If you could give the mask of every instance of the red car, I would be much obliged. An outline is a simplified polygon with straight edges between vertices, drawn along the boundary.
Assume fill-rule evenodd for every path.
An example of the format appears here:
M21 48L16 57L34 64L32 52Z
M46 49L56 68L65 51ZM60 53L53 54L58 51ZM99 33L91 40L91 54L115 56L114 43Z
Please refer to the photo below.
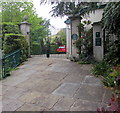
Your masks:
M66 53L66 46L64 45L63 45L59 46L59 48L57 50L57 52L62 53Z

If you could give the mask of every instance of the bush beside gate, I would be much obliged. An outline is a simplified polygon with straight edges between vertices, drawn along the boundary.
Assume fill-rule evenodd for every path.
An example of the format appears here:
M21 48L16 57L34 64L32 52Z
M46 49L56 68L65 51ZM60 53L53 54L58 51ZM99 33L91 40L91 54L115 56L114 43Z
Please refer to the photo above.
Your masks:
M26 60L27 59L28 51L28 44L26 40L24 35L18 34L14 34L10 33L12 34L5 34L4 40L3 43L3 50L5 55L8 54L9 54L19 49L21 49L21 60L20 58L21 62L22 62Z

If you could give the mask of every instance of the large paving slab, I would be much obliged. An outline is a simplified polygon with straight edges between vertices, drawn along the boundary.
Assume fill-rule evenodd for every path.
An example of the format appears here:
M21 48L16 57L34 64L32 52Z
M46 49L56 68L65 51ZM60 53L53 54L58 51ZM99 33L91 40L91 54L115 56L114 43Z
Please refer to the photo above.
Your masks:
M99 85L101 86L102 84L101 80L99 78L92 76L87 75L87 77L86 75L84 79L83 80L83 84L96 85L94 86Z
M59 87L59 86L61 83L57 81L49 80L45 80L41 82L34 87L33 90L35 90L39 92L48 93L50 94L51 93L58 87Z
M29 112L32 111L30 112L37 111L42 111L40 112L44 111L44 108L36 105L34 104L26 103L15 111L18 111L16 113L19 111L23 111L23 112L27 111Z
M53 107L53 108L49 110L56 111L69 111L71 107L74 103L76 100L74 98L64 97L58 101Z
M64 96L68 96L73 97L73 96L77 90L78 88L79 90L80 84L72 83L63 83L60 87L55 90L52 94Z
M3 93L3 98L6 97L4 98L17 99L29 90L27 89L20 88L14 87L12 87L8 89Z
M82 83L83 80L85 76L84 75L80 75L75 73L70 73L72 74L68 74L68 76L67 76L63 79L62 80L63 83L78 83L78 84Z
M100 107L100 103L88 101L79 99L72 105L74 106L71 106L70 111L96 111L96 108Z
M2 111L15 111L23 105L24 105L24 102L18 101L20 100L14 99L4 98L2 101Z
M101 82L99 78L94 77L91 73L91 68L92 66L87 64L85 65L78 64L74 62L72 62L67 59L65 59L65 55L61 56L53 55L49 58L45 58L45 55L41 56L34 56L27 61L20 65L17 70L13 71L10 76L5 79L1 81L2 87L0 102L2 101L2 105L3 111L42 111L75 111L96 111L98 107L105 106L106 106L107 102L111 96L112 92L104 87Z
M105 89L102 88L104 87L92 85L88 85L84 84L86 85L81 85L81 86L75 95L75 99L76 98L84 100L88 100L92 102L102 102L102 99L105 92Z

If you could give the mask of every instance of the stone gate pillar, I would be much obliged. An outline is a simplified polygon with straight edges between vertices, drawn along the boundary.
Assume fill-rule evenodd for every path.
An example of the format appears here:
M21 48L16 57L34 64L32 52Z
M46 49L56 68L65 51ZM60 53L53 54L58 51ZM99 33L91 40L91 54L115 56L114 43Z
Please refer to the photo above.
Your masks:
M104 49L103 44L104 46L103 42L104 44L103 37L103 33L101 25L101 22L97 22L93 23L93 53L95 60L100 61L103 59L104 55Z
M79 58L79 54L77 54L78 49L76 48L75 44L76 40L80 37L79 35L79 31L78 27L81 21L81 17L79 16L72 16L74 17L70 17L71 21L71 53L72 57Z
M70 24L71 26L71 21L72 20L68 19L65 21L64 22L66 25L66 54L67 58L70 58L72 53L71 52L71 31Z
M31 57L30 52L30 30L31 24L26 21L28 19L25 15L24 18L23 16L24 22L22 22L18 25L20 25L20 30L22 34L26 36L26 39L28 43L28 57Z

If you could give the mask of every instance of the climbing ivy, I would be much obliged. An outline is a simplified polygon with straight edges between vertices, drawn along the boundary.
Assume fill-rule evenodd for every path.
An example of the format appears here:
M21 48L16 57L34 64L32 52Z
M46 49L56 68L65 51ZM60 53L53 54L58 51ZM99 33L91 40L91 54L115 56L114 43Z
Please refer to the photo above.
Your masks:
M113 33L117 35L119 35L120 33L120 2L109 2L111 3L107 3L106 8L105 6L102 20L103 24L103 28L105 28L109 33Z

